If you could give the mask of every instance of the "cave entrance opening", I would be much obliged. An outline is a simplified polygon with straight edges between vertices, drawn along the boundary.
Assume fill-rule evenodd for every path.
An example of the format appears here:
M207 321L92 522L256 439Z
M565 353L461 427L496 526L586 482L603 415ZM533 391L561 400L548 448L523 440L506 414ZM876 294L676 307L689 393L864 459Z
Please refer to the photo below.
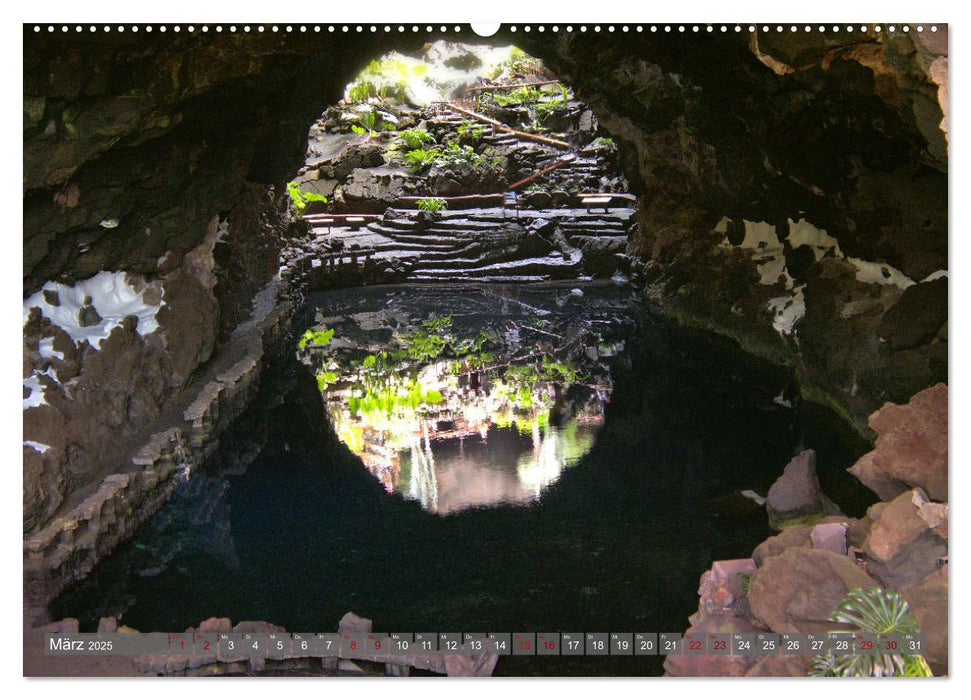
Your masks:
M617 170L614 143L600 132L593 112L539 60L516 47L437 42L412 55L392 51L369 62L310 129L306 161L288 187L292 214L305 224L307 236L286 253L291 265L303 259L311 291L391 283L459 283L463 292L352 300L338 295L319 302L317 322L305 332L300 352L315 374L337 434L389 491L401 492L439 514L489 504L530 502L590 448L612 386L603 359L623 346L621 317L599 318L592 290L585 301L577 285L590 284L625 289L627 278L626 242L634 211L626 180ZM497 283L505 285L570 284L531 303L511 303L501 293L464 290ZM590 331L597 323L613 328Z

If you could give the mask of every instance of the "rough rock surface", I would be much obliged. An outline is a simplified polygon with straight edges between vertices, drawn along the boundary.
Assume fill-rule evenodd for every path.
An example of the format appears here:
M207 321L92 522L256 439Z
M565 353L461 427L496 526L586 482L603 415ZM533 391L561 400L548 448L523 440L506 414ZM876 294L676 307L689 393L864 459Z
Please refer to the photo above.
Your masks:
M918 620L927 645L925 656L935 675L946 675L948 671L948 566L946 565L911 586L902 588L900 592L907 601Z
M836 626L828 617L850 590L876 585L874 581L847 557L825 551L799 547L787 549L779 555L765 560L751 580L748 596L753 616L775 632L828 632Z
M756 657L749 655L714 655L708 654L695 656L684 654L676 654L665 657L664 670L667 675L691 677L742 676L756 663ZM731 615L715 615L706 617L698 624L690 626L687 633L714 634L752 633L761 631L745 620Z
M777 556L786 550L793 547L813 547L812 535L816 524L796 524L785 528L777 535L771 537L759 544L752 553L752 557L760 567L770 557ZM820 519L819 524L830 523L851 523L853 519L840 516L828 516Z
M589 119L614 136L620 164L642 202L631 250L658 264L647 292L686 320L738 338L745 348L797 369L805 395L836 407L854 419L946 376L946 324L932 334L940 309L916 319L914 304L886 285L859 282L845 260L829 259L792 261L805 285L806 316L795 326L799 346L777 333L765 305L788 290L760 283L750 254L721 244L712 230L720 218L776 223L801 214L837 239L844 255L893 266L916 282L947 266L946 31L934 37L870 32L850 36L768 37L754 50L747 39L728 35L694 46L677 37L521 36L502 31L492 41L516 43L548 63L591 108ZM428 38L379 34L372 43L337 35L323 43L310 34L157 33L150 36L98 32L65 38L24 28L24 296L49 280L78 281L102 270L127 270L157 282L168 277L187 304L179 318L186 331L156 349L160 362L140 361L136 384L95 397L104 423L89 440L62 440L55 453L28 458L26 527L35 526L57 508L58 484L85 483L92 464L101 462L120 419L137 428L175 383L184 382L213 345L245 317L252 294L274 273L275 246L261 244L254 197L281 198L282 188L304 159L308 128L369 58L389 48L416 49ZM184 259L229 212L229 235L215 245L217 288L180 279ZM885 324L881 351L881 317L889 309L922 331L906 339ZM376 161L366 148L329 164L342 169ZM93 373L95 361L66 357L64 371ZM128 360L140 353L123 334L109 342ZM358 183L361 197L393 183ZM220 313L200 294L207 288L215 295ZM937 304L941 282L930 297Z
M786 466L783 473L769 489L766 500L766 509L769 517L770 527L781 530L785 523L822 513L825 507L824 498L819 483L816 470L816 454L814 450L808 449L793 458Z
M927 500L918 488L900 495L881 510L863 546L864 551L872 559L867 568L887 585L896 589L916 583L938 569L940 559L947 555L947 543L933 531L921 513L920 507Z
M914 486L924 489L932 500L948 501L948 390L946 384L938 384L917 394L905 405L886 404L870 417L870 425L878 436L873 450L862 457L848 470L884 500L890 500Z
M888 309L881 321L877 331L880 337L888 343L892 351L913 349L931 341L937 336L947 319L948 307L948 278L942 277L935 280L914 285L905 289L898 302Z
M908 300L881 329L881 318L901 292L883 279L860 280L848 258L893 266L916 283L947 267L946 142L941 124L947 107L939 101L946 82L947 35L875 33L851 35L814 32L810 34L761 36L745 47L752 64L740 61L732 46L706 46L706 59L692 57L682 44L624 42L624 46L604 46L593 37L577 35L561 40L548 64L571 83L615 139L633 191L642 195L641 226L631 248L649 262L646 272L647 295L688 322L732 337L750 351L796 369L804 397L830 405L855 421L861 434L868 435L865 417L887 400L900 401L946 376L946 327L931 332L942 312L940 306L921 314L921 332L902 342L904 330L890 343L881 340L896 317L917 318ZM757 255L737 248L744 238L737 225L717 236L710 235L720 218L774 225L784 239L785 221L803 218L839 241L839 252L811 260L794 236L789 272L803 285L804 313L789 333L777 332L768 302L794 293L774 280L760 282ZM771 82L774 99L759 103L757 116L741 105ZM582 56L594 52L606 70L591 76ZM530 37L523 48L537 52L543 42ZM722 67L734 65L732 81L722 80Z

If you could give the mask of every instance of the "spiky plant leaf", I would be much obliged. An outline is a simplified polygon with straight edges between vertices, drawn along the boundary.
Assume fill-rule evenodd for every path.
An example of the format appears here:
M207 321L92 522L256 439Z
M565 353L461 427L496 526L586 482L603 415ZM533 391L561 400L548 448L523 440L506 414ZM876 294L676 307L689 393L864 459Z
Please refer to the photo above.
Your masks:
M919 629L919 625L906 600L895 591L876 587L852 590L829 617L833 620L853 625L866 632L877 633L916 633Z
M919 634L919 625L906 600L895 591L878 587L852 590L829 616L834 621L852 625L864 632L880 634ZM900 676L925 677L933 675L922 655L853 654L837 656L831 651L813 658L810 668L810 676L842 676L865 677Z

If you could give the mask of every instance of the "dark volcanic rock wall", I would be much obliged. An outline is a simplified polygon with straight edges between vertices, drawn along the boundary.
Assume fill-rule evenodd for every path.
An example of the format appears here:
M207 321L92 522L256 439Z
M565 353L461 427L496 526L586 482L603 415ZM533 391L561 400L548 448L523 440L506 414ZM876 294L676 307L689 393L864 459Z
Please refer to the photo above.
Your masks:
M124 320L99 347L82 340L75 343L45 319L25 316L24 379L25 531L42 526L70 496L122 466L147 432L193 397L193 379L214 361L217 343L250 315L251 299L276 273L285 206L281 185L295 172L305 153L308 126L342 91L349 77L371 56L376 47L352 40L293 39L274 34L106 34L101 32L51 36L25 28L24 121L24 299L52 280L70 286L105 271L128 272L137 289L147 284L162 298L157 330L146 334L136 331L135 318Z
M910 285L947 266L947 158L941 94L946 104L947 32L931 34L768 35L757 45L746 35L498 34L490 43L516 43L547 62L592 108L619 145L622 166L640 200L640 232L632 246L646 261L646 293L671 313L736 338L744 347L797 369L806 395L829 403L857 422L887 399L904 401L917 390L946 378L946 286ZM26 328L24 374L45 386L50 405L25 408L25 438L54 448L30 456L25 483L25 528L41 525L73 487L89 482L112 454L178 398L249 310L251 298L274 273L283 230L281 187L303 163L309 127L367 61L392 48L414 50L435 34L284 33L174 32L36 34L24 27L24 297L34 294L49 280L72 284L106 270L138 273L140 283L161 285L163 299L158 329L142 337L130 322L120 325L97 353L82 345L61 360L49 357L56 330L37 322ZM790 283L766 282L738 234L763 224L774 226ZM888 265L907 278L905 285L863 281L849 258ZM838 240L840 249L799 245L797 221ZM806 305L786 332L779 331L770 304ZM39 376L53 368L61 383ZM448 38L470 41L468 30ZM113 346L128 360L116 364Z
M886 401L906 401L913 393L947 377L947 281L926 279L947 269L947 30L845 34L786 32L732 35L624 36L622 40L586 32L560 36L552 41L532 35L522 47L538 55L596 111L601 123L617 140L633 190L641 195L641 226L633 247L646 261L647 295L684 321L733 336L749 350L795 368L806 396L834 406L866 435L865 416ZM765 224L775 229L767 241L786 280L769 279L757 269L766 251L752 248L747 232ZM807 237L807 224L837 240L825 250Z

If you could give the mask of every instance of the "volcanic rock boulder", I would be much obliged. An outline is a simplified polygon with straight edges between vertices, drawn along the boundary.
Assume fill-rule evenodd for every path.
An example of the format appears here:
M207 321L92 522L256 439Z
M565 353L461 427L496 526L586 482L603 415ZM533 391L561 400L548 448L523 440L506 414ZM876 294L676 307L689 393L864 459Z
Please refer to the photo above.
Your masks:
M938 569L940 560L947 554L947 543L934 531L932 524L939 528L946 516L930 508L922 491L915 489L900 495L881 510L864 544L863 550L871 559L868 569L885 584L896 589L916 583Z
M787 465L783 473L770 489L767 496L766 505L770 526L777 530L783 529L787 523L809 517L838 512L834 504L822 493L816 471L816 452L810 449L804 451L792 459Z
M911 286L906 289L897 303L885 313L878 328L878 335L887 342L893 351L912 349L931 341L938 334L947 319L948 278L942 277L935 280Z
M878 434L874 449L862 457L848 470L883 500L890 501L913 486L921 487L932 500L943 501L948 500L948 386L940 383L917 394L904 406L888 403L869 417L869 424Z
M840 516L827 516L821 520L818 525L804 524L793 525L782 530L779 534L769 538L757 546L753 552L752 557L758 565L762 565L767 559L777 556L788 549L794 547L814 547L813 534L819 525L847 523L853 522L851 519Z
M945 565L914 585L903 588L899 591L907 601L918 620L925 642L925 657L935 675L947 675L948 668L948 566Z
M744 676L756 661L756 657L748 655L736 655L732 654L720 655L707 654L701 655L676 654L665 657L664 668L667 675L693 677L734 676ZM729 615L707 616L697 624L690 627L687 632L703 635L714 634L755 633L760 631L746 620Z
M786 550L780 555L766 559L751 579L748 594L749 603L754 617L775 632L808 633L813 632L824 633L840 627L829 619L830 614L851 590L873 586L877 583L847 557L823 550L795 547Z

